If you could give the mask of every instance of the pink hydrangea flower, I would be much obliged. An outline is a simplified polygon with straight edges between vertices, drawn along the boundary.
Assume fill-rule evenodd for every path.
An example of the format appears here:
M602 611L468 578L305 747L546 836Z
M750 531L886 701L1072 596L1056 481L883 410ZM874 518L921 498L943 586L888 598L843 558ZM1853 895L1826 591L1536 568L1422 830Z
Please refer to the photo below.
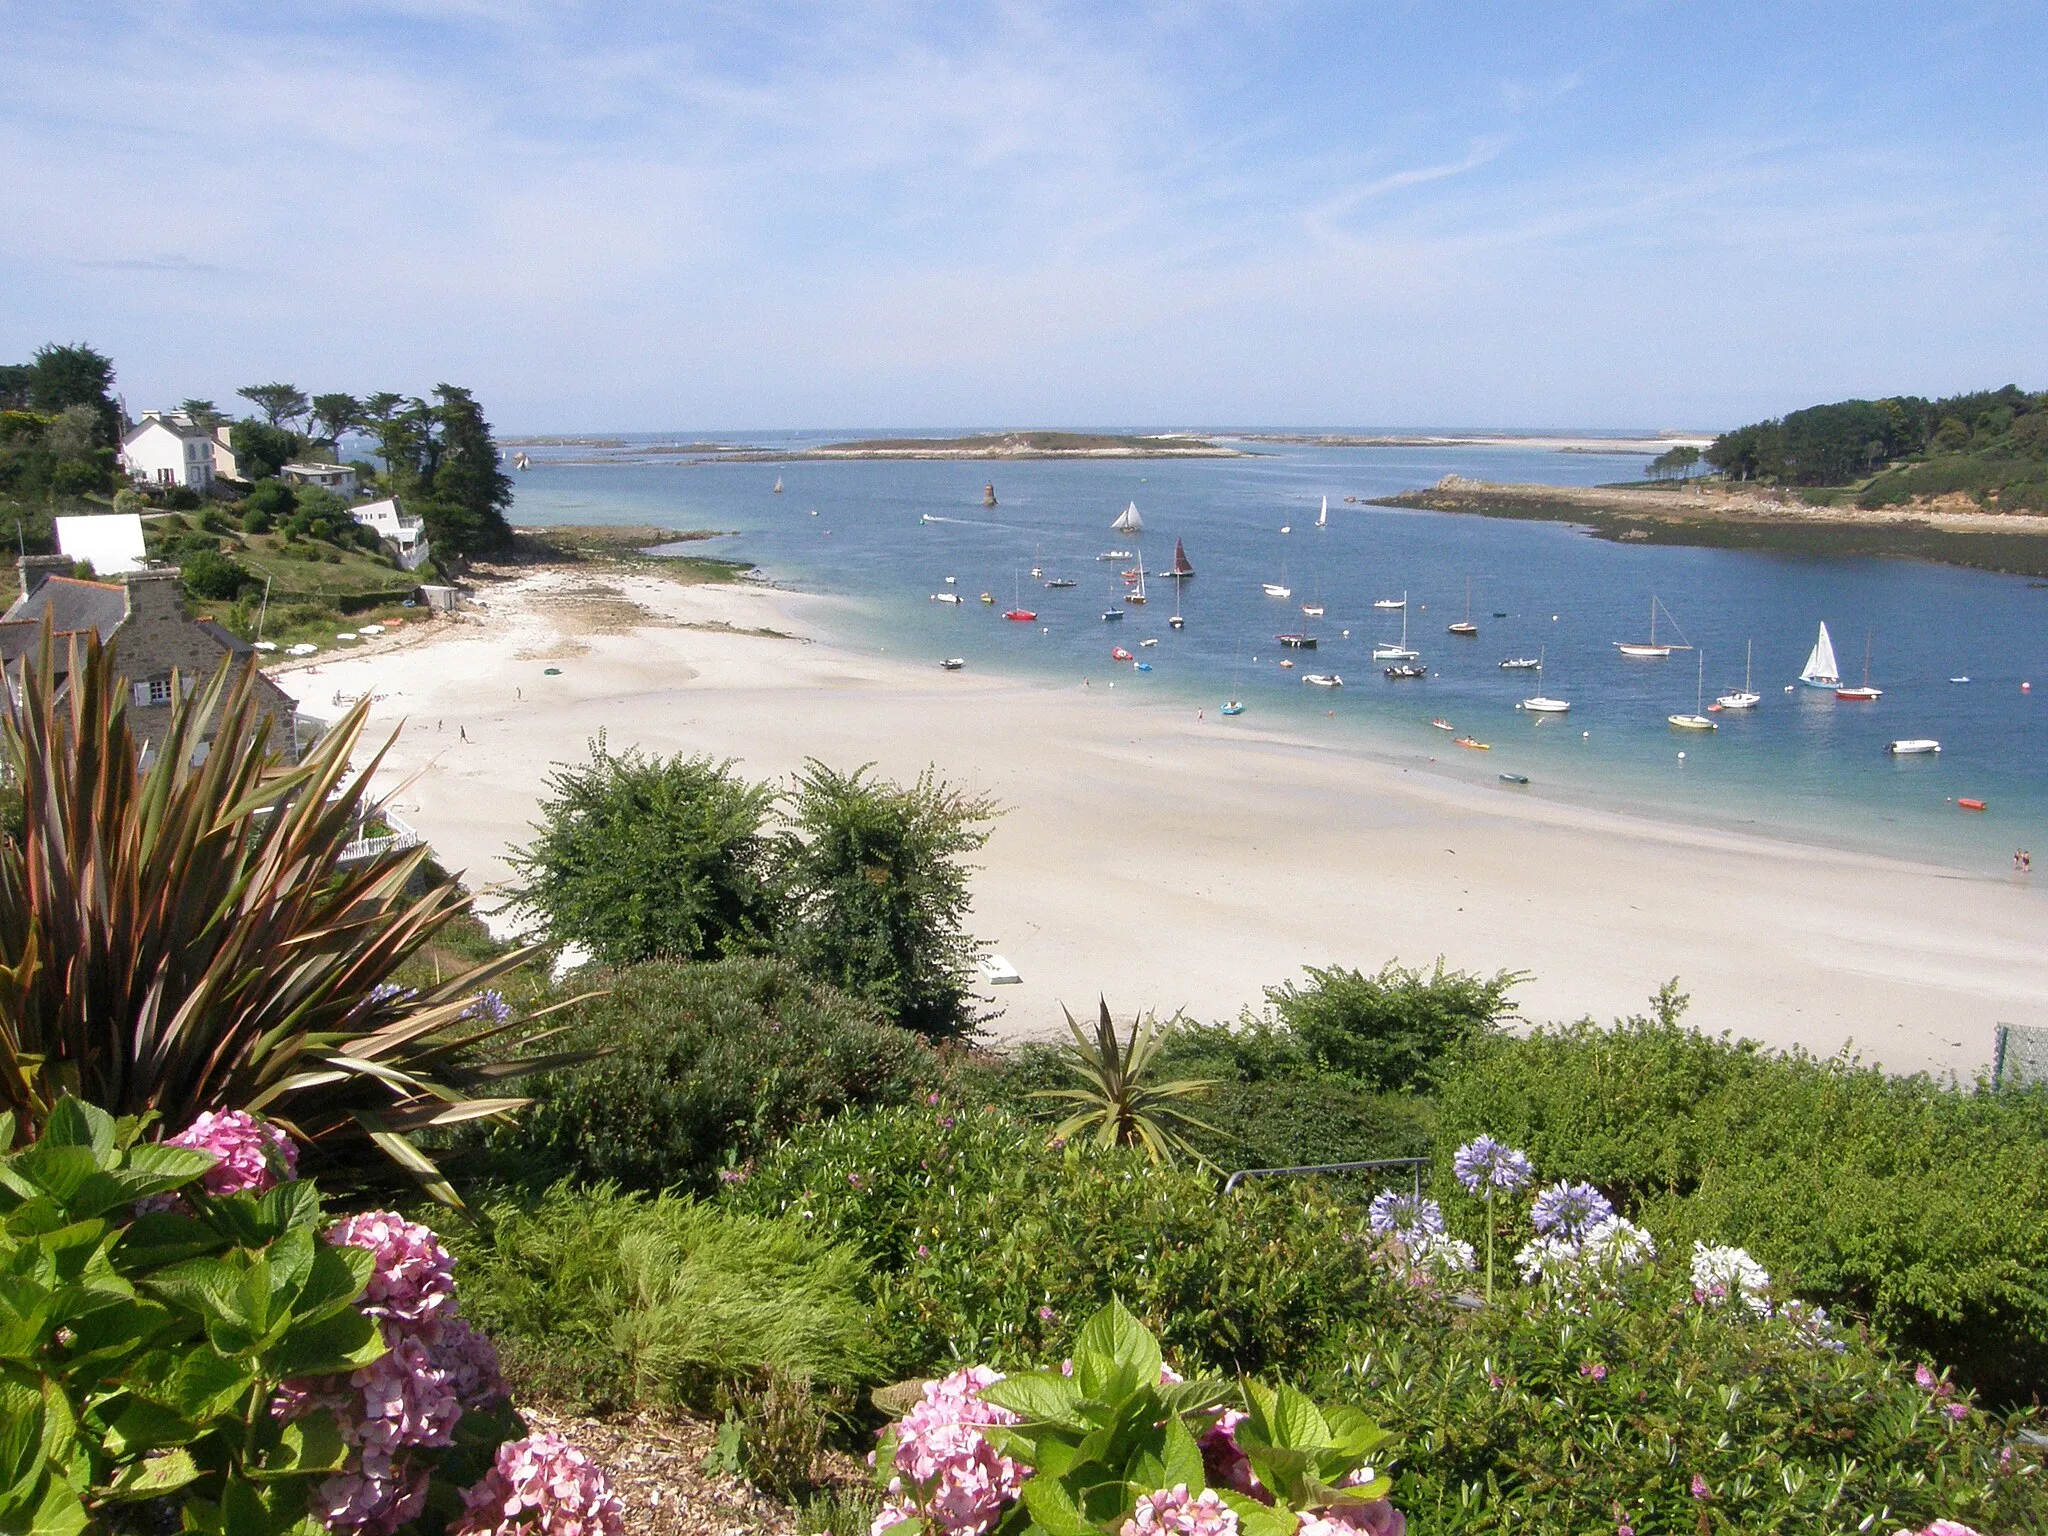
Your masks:
M458 1316L442 1316L422 1326L417 1334L435 1368L444 1374L457 1401L466 1409L481 1409L503 1400L507 1396L495 1345Z
M453 1429L463 1410L446 1371L438 1367L424 1342L412 1334L389 1337L390 1347L384 1356L351 1374L349 1383L360 1391L360 1412L343 1423L343 1437L348 1443L390 1452L411 1446L445 1446L453 1443Z
M979 1536L993 1526L1032 1470L999 1453L976 1426L1017 1423L1017 1414L981 1398L980 1391L1002 1379L1000 1373L978 1365L925 1384L920 1401L898 1423L893 1478L884 1508L872 1527L876 1534L905 1519L923 1519L956 1536Z
M1975 1530L1959 1522L1938 1518L1920 1532L1900 1530L1896 1536L1980 1536Z
M220 1161L200 1178L201 1186L208 1195L223 1196L239 1193L260 1194L279 1183L296 1178L297 1150L288 1134L243 1110L203 1111L182 1131L166 1140L168 1144L211 1153Z
M454 1295L453 1260L431 1229L390 1212L375 1211L345 1218L326 1233L329 1244L357 1246L371 1251L376 1263L359 1306L371 1316L421 1323L452 1307Z
M623 1504L600 1469L580 1450L558 1436L543 1433L499 1446L492 1470L464 1494L465 1514L450 1527L450 1536L624 1536Z
M417 1517L425 1508L429 1479L425 1468L394 1465L388 1457L381 1457L323 1480L311 1497L311 1509L328 1531L356 1536L388 1536Z
M1236 1439L1235 1428L1249 1416L1240 1410L1224 1409L1215 1422L1198 1440L1204 1463L1205 1476L1208 1482L1271 1503L1272 1497L1260 1481Z
M1300 1515L1300 1536L1392 1536L1406 1536L1406 1517L1385 1498L1372 1501L1343 1503Z
M1191 1496L1185 1483L1173 1488L1139 1496L1134 1515L1121 1526L1121 1536L1197 1536L1237 1536L1239 1525L1237 1516L1212 1489Z

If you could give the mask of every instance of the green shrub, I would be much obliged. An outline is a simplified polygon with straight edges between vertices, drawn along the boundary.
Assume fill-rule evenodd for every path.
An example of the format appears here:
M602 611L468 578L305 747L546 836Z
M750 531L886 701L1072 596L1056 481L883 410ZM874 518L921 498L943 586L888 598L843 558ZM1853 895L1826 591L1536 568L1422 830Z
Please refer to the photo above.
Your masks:
M875 1020L868 1008L776 961L741 958L700 965L654 962L616 973L605 995L576 1008L563 1041L568 1048L608 1051L596 1060L531 1078L522 1087L534 1102L516 1124L491 1132L491 1146L533 1176L607 1180L645 1190L709 1187L720 1167L745 1162L804 1123L859 1106L902 1102L927 1092L940 1076L935 1058L916 1036Z
M1442 1147L1484 1131L1528 1150L1542 1179L1585 1178L1597 1184L1668 1243L1727 1241L1744 1245L1797 1294L1862 1315L1912 1347L1954 1364L1966 1378L1999 1399L2022 1399L2048 1382L2048 1103L2048 1095L1956 1090L1923 1077L1897 1078L1852 1063L1766 1053L1752 1043L1708 1039L1681 1027L1669 1006L1661 1019L1635 1019L1607 1032L1589 1023L1486 1044L1448 1079L1440 1099Z
M1567 1536L1596 1531L1886 1533L1951 1517L1988 1532L2048 1530L2048 1498L2036 1449L2012 1445L2015 1430L2039 1427L2032 1416L2007 1422L1975 1409L1951 1419L1956 1397L1915 1385L1911 1368L1853 1337L1841 1354L1815 1347L1787 1323L1691 1304L1684 1259L1667 1243L1668 1260L1619 1298L1556 1306L1541 1292L1514 1292L1451 1326L1376 1325L1359 1335L1360 1355L1326 1386L1398 1435L1393 1499L1416 1529L1444 1536L1506 1532Z
M1265 990L1268 1004L1316 1068L1360 1081L1383 1091L1426 1091L1434 1084L1442 1059L1497 1029L1514 1014L1506 994L1526 976L1504 971L1489 979L1473 973L1447 971L1440 957L1432 974L1390 962L1374 976L1338 967L1306 967L1309 984L1300 988L1291 982Z
M647 1198L605 1186L578 1190L564 1183L529 1204L506 1200L488 1204L477 1227L452 1231L446 1241L459 1258L464 1313L498 1342L508 1375L531 1392L581 1407L653 1402L708 1406L721 1386L763 1380L771 1372L784 1379L844 1387L881 1379L883 1360L873 1330L864 1264L852 1248L833 1244L809 1224L742 1213L672 1197Z
M738 1209L792 1214L853 1245L875 1265L879 1319L893 1360L907 1374L953 1357L1015 1365L1049 1358L1079 1318L1120 1297L1191 1364L1241 1371L1294 1370L1326 1355L1359 1319L1384 1314L1399 1291L1380 1266L1367 1262L1357 1216L1305 1186L1243 1190L1225 1199L1212 1178L1183 1168L1154 1168L1135 1150L1049 1146L1045 1131L999 1110L969 1112L919 1105L848 1116L801 1131L724 1197Z
M539 837L511 861L525 880L517 895L558 941L577 941L607 964L630 964L654 958L704 959L750 948L768 937L773 921L765 826L774 798L771 789L739 779L731 764L700 756L646 759L633 749L612 754L601 734L590 743L588 764L559 767L549 780L550 797L540 807Z
M200 549L180 557L183 585L188 595L201 600L231 600L251 581L248 569L239 562L214 550Z

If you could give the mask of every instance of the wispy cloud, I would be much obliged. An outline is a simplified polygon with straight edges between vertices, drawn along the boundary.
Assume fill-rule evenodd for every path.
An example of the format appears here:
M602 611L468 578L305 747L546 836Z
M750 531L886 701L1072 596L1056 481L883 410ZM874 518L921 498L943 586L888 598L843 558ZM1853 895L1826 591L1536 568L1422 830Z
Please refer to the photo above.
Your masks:
M70 263L73 267L86 270L123 271L158 273L216 273L222 269L211 263L200 262L182 254L168 253L149 257L74 259Z

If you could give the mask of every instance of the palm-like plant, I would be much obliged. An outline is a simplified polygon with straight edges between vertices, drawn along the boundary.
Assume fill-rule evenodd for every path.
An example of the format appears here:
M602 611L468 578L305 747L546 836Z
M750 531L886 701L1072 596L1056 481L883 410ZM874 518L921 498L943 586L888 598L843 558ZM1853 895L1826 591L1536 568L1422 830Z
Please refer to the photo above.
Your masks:
M0 732L0 752L24 802L21 840L0 839L0 1105L32 1131L66 1093L120 1114L157 1113L174 1128L206 1109L260 1110L291 1128L313 1160L335 1172L378 1162L372 1143L447 1201L455 1195L411 1137L424 1129L511 1110L525 1101L489 1095L494 1084L550 1063L477 1060L476 1046L512 1025L464 1026L482 986L529 956L517 951L416 994L392 983L393 974L468 903L456 883L444 879L416 898L406 893L428 853L424 848L343 868L339 859L366 814L368 787L384 751L351 776L351 759L366 720L360 703L294 767L268 749L270 722L256 707L253 667L226 666L189 700L174 681L171 723L152 755L132 734L113 657L94 640L73 641L68 675L60 685L49 629ZM202 762L193 761L209 723L214 731Z
M1032 1097L1061 1100L1081 1106L1054 1131L1059 1138L1091 1137L1099 1146L1141 1146L1155 1165L1183 1155L1206 1166L1207 1161L1188 1140L1185 1130L1214 1132L1214 1128L1186 1113L1179 1104L1206 1095L1215 1083L1197 1078L1153 1083L1161 1042L1151 1015L1133 1019L1128 1041L1121 1041L1105 1000L1101 1000L1092 1041L1071 1014L1063 1009L1074 1043L1062 1051L1065 1064L1078 1081L1075 1087L1040 1091Z

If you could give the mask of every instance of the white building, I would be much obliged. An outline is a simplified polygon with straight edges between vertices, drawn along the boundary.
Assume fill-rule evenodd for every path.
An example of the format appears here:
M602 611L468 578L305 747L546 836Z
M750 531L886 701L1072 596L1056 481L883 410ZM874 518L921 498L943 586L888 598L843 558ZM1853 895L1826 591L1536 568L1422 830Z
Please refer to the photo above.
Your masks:
M291 484L324 488L346 499L353 499L357 492L357 474L354 467L320 463L296 463L281 466L280 477Z
M420 518L403 512L395 498L386 498L351 508L351 515L358 523L371 528L396 547L401 565L408 570L416 570L430 555L430 545Z
M69 559L89 561L96 577L101 579L147 568L141 516L132 512L54 518L59 551Z
M176 411L144 411L141 420L124 435L120 457L123 469L134 479L152 486L168 487L177 486L204 491L214 480L213 432L194 423L185 413Z
M237 455L231 445L231 427L226 423L213 428L211 453L215 478L242 479Z

